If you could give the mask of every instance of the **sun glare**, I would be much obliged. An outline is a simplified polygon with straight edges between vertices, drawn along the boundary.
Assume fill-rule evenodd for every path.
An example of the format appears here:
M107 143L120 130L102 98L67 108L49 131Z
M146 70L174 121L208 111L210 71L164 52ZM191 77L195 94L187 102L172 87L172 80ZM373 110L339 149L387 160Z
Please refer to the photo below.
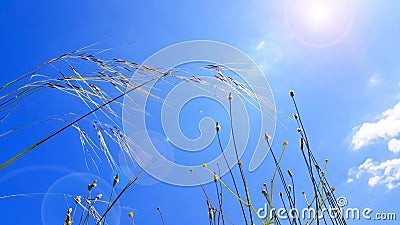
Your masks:
M326 47L338 42L345 36L351 27L354 14L353 7L353 0L287 0L285 8L285 16L286 24L290 32L296 39L304 44L316 47Z
M318 4L314 5L309 5L308 8L308 13L306 14L308 18L308 21L309 25L314 26L314 25L319 27L322 26L327 26L331 23L333 22L333 18L334 16L330 9L327 5L321 4Z

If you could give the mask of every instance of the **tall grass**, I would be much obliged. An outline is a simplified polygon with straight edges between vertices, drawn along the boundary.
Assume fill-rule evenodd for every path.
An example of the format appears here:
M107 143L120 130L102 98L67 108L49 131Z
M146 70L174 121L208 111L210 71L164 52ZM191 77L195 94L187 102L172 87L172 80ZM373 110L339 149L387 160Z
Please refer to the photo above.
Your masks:
M163 100L158 96L148 92L142 88L155 82L172 78L203 85L212 85L194 76L188 79L172 69L168 69L168 74L161 69L142 65L116 58L109 60L102 59L96 55L104 52L89 46L52 59L35 68L28 73L0 87L0 122L5 121L9 115L19 108L22 101L29 98L36 98L38 93L50 90L69 95L81 101L87 112L76 116L71 120L63 118L52 119L66 122L67 123L26 148L21 150L0 165L0 171L49 140L61 134L67 129L74 128L78 131L84 153L89 155L91 161L96 164L95 158L103 154L111 168L117 172L119 165L114 161L115 153L109 147L110 142L115 144L134 161L129 145L133 143L121 128L121 117L118 109L124 106L121 99L131 92L143 92L157 100ZM232 224L260 224L264 225L288 223L292 225L309 224L347 224L339 210L337 218L327 217L319 218L323 208L339 208L334 192L336 188L328 182L326 171L327 159L324 160L325 164L322 168L312 151L296 100L294 91L288 92L294 104L294 118L298 127L296 131L299 135L300 142L299 149L307 169L307 174L313 191L312 198L308 199L304 191L299 194L291 170L282 168L281 163L289 143L284 140L281 147L271 146L269 134L264 134L274 167L272 171L266 171L270 176L270 181L262 184L261 194L265 199L268 205L267 219L261 218L252 202L252 195L261 193L252 193L238 153L236 141L233 120L235 113L232 109L232 90L223 89L227 94L227 99L229 106L230 133L232 137L237 166L230 168L221 141L220 132L223 127L217 122L215 126L217 142L223 156L224 162L229 170L229 175L222 177L220 170L212 171L206 164L202 165L214 179L214 183L206 186L198 181L205 198L209 225ZM115 193L115 187L119 181L118 174L114 178L112 188L108 199L103 201L102 194L92 197L92 191L97 185L96 180L89 184L87 190L86 197L74 196L75 206L67 209L64 225L76 224L81 225L86 225L93 221L96 225L107 224L107 215L121 197L146 170L143 170L133 177L119 193ZM299 218L290 218L286 221L281 221L274 210L276 205L282 204L288 213L292 209L297 208L300 201L306 203L308 207L315 207L316 213L314 217L304 221ZM228 197L224 193L237 200L237 206L240 210L242 221L232 221L229 215L230 211L225 209L224 199ZM0 138L4 138L30 126L25 124L12 127L0 134ZM129 75L135 73L146 74L147 79L138 84L129 83ZM157 208L161 224L173 224L173 221L165 221L161 209ZM98 212L96 205L101 202L107 205L105 212ZM90 133L87 128L79 125L84 121L90 123L93 129ZM126 214L131 219L131 223L135 224L133 211ZM84 70L78 68L79 62L88 65ZM282 186L283 190L276 190L276 184L279 180ZM233 90L237 90L238 83L230 84ZM217 198L210 197L210 186ZM46 69L57 75L43 74ZM194 171L190 170L194 178L198 180ZM239 177L233 174L237 168ZM89 134L95 132L95 138ZM246 88L243 84L239 88ZM304 198L304 201L295 197ZM223 87L211 86L222 89ZM186 73L190 72L189 68Z

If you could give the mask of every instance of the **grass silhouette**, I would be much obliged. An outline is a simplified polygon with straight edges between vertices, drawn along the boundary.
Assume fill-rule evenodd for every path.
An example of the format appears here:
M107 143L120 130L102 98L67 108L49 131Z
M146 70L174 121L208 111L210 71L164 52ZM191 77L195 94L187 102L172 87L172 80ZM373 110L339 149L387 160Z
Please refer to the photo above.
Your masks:
M261 218L252 202L249 184L236 148L235 129L232 122L235 115L232 109L232 90L239 91L241 95L250 93L250 98L255 97L252 92L243 85L231 80L227 79L230 89L213 85L195 76L189 77L181 76L179 71L172 68L156 68L127 61L117 58L109 60L98 57L104 50L93 49L91 45L48 61L16 79L7 83L0 87L0 122L6 121L8 116L20 107L24 100L37 97L39 93L50 90L69 95L81 101L88 111L70 120L63 118L52 119L66 122L66 124L16 154L0 165L0 171L49 140L71 128L78 131L83 149L97 169L96 160L102 154L107 160L108 165L114 170L118 170L119 165L115 161L115 153L109 147L109 141L115 144L129 156L129 160L135 160L135 156L130 149L129 144L134 144L124 132L121 126L121 118L118 109L125 106L122 99L132 92L142 92L158 101L162 101L161 97L145 91L144 87L160 80L177 79L199 85L212 86L227 93L226 99L229 103L230 132L232 137L239 177L235 177L233 171L237 166L231 168L226 158L221 142L220 132L223 127L217 122L215 126L216 136L224 161L218 163L218 171L213 171L204 163L203 167L214 179L212 187L215 191L216 199L210 197L210 190L202 184L196 176L196 172L191 169L191 173L198 182L205 196L209 225L242 224L251 225L256 223L266 225L283 223L274 211L275 205L282 203L289 219L285 221L291 225L310 224L325 224L344 225L346 222L340 210L337 210L338 217L321 216L324 208L340 209L334 194L336 188L330 185L327 178L326 167L328 160L324 160L324 166L320 166L311 149L308 137L296 103L294 91L290 91L289 95L293 102L294 108L294 117L298 126L296 131L299 135L300 143L299 149L304 161L313 191L312 198L308 199L304 190L300 195L295 188L292 170L280 168L289 142L284 141L278 150L271 145L268 133L264 136L275 167L269 174L271 174L270 182L262 185L261 195L265 197L268 206L266 214L268 218ZM92 191L97 185L96 180L89 184L86 197L74 196L75 205L67 210L64 225L78 224L85 225L92 223L97 224L107 224L107 215L121 197L137 180L146 170L142 169L139 173L132 177L120 192L116 193L114 188L119 182L118 174L114 178L108 199L104 201L102 194L92 197ZM300 200L295 197L305 198L306 206L315 208L315 216L304 221L298 217L290 218L290 209L296 209ZM222 193L227 193L236 200L244 221L231 221L228 210L224 209L224 199L228 197ZM4 138L17 132L22 129L29 129L29 124L21 124L2 132L0 137ZM132 84L126 74L142 73L148 78L141 83ZM91 136L85 127L79 126L83 120L92 125L95 136ZM229 170L229 176L221 177L220 164L226 164ZM161 209L157 208L160 218L161 224L173 224L173 221L164 221ZM107 205L106 209L100 213L96 207L100 202ZM284 189L277 192L274 188L278 179ZM127 216L131 219L131 223L135 225L133 212L129 212ZM79 63L85 63L85 69L78 68ZM205 68L201 68L212 72L215 67ZM233 187L229 186L227 179L232 181ZM190 68L184 72L190 74ZM141 106L137 106L137 110L141 110Z

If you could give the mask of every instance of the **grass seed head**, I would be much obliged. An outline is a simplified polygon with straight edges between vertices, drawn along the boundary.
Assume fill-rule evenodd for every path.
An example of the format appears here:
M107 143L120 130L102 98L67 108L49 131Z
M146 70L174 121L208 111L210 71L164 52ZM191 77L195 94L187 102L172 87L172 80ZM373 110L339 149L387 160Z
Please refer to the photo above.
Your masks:
M76 203L80 203L81 201L81 196L77 196L75 199Z
M295 94L293 90L290 90L289 93L291 97L294 97Z
M217 182L218 181L218 177L216 173L214 173L214 182Z
M302 137L300 140L300 149L303 150L304 148L304 140Z
M114 188L119 182L119 176L117 173L114 178L113 185Z
M331 189L332 189L332 192L336 190L336 189L333 185Z
M98 194L96 197L96 200L98 200L102 198L102 194Z
M284 141L283 143L284 144L282 145L286 147L288 145L288 141Z
M216 122L216 124L215 128L217 132L220 131L221 128L218 122Z
M90 191L95 187L97 186L97 180L95 180L90 184L88 186L88 191Z
M299 133L303 130L301 128L297 128L297 132Z
M264 190L261 191L263 195L266 195L267 194L266 190L262 189Z
M213 210L211 207L209 210L209 218L210 220L213 219Z
M228 100L231 101L233 98L231 91L228 96Z
M243 163L240 161L238 161L239 168L240 167L242 167Z
M72 218L70 214L72 212L72 208L69 208L67 212L66 218L64 222L64 225L71 225L72 223Z
M134 216L133 212L129 212L128 215L128 217L133 218Z
M297 119L299 118L297 113L296 113L293 115L294 119L298 120Z

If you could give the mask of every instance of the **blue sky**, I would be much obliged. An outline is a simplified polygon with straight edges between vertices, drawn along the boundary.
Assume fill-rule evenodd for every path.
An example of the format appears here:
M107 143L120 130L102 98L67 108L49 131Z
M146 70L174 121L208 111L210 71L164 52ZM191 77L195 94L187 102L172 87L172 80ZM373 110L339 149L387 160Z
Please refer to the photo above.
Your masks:
M376 212L399 212L394 201L399 194L400 170L400 116L399 97L400 79L397 53L400 47L398 23L400 19L396 10L400 4L396 1L358 1L337 1L328 7L303 4L297 8L298 1L217 1L167 1L163 2L103 1L5 1L0 4L0 20L2 49L0 53L0 83L4 84L38 65L62 54L99 41L106 41L102 45L117 47L108 55L137 62L141 62L157 51L172 44L184 41L204 39L222 42L236 47L254 59L267 77L275 98L277 109L290 117L294 111L288 92L291 88L296 91L296 96L315 156L322 162L324 158L329 158L328 174L330 182L337 188L336 196L346 196L351 207L371 208ZM84 192L88 181L94 178L110 183L113 175L107 165L100 164L103 168L102 172L89 174L84 164L79 139L75 130L69 129L0 172L0 196L8 194L58 192L75 194ZM197 187L178 187L154 181L147 177L147 181L154 185L134 185L120 202L136 213L136 224L161 224L156 208L161 206L166 224L207 223L207 211L201 189ZM0 224L48 223L54 220L53 215L63 214L68 207L63 196L35 194L26 197L0 199ZM309 191L310 185L305 175L305 167L301 160L297 145L298 139L295 121L279 114L274 144L278 150L283 140L289 140L289 145L282 166L299 174L296 187ZM9 123L19 123L22 119L34 119L44 114L49 115L65 113L66 109L80 114L86 109L73 100L64 106L63 101L70 101L66 95L40 96L38 101L26 111L21 110L10 118ZM5 161L20 150L59 127L61 123L44 123L22 131L16 135L0 139L2 149L1 162ZM270 179L273 169L270 155L258 170L247 175L256 207L262 207L264 202L260 193L261 183ZM239 209L231 196L226 195L229 216L240 222ZM215 105L211 104L209 113L224 122ZM126 222L128 209L121 209L121 221ZM373 224L377 221L348 221L353 224ZM188 127L196 125L189 119L182 118ZM243 161L248 163L252 153L245 153ZM395 224L394 221L380 221L384 224ZM259 138L257 133L251 133L251 137ZM213 192L213 187L208 185L208 191ZM122 184L128 178L122 178ZM119 217L116 210L114 217Z

